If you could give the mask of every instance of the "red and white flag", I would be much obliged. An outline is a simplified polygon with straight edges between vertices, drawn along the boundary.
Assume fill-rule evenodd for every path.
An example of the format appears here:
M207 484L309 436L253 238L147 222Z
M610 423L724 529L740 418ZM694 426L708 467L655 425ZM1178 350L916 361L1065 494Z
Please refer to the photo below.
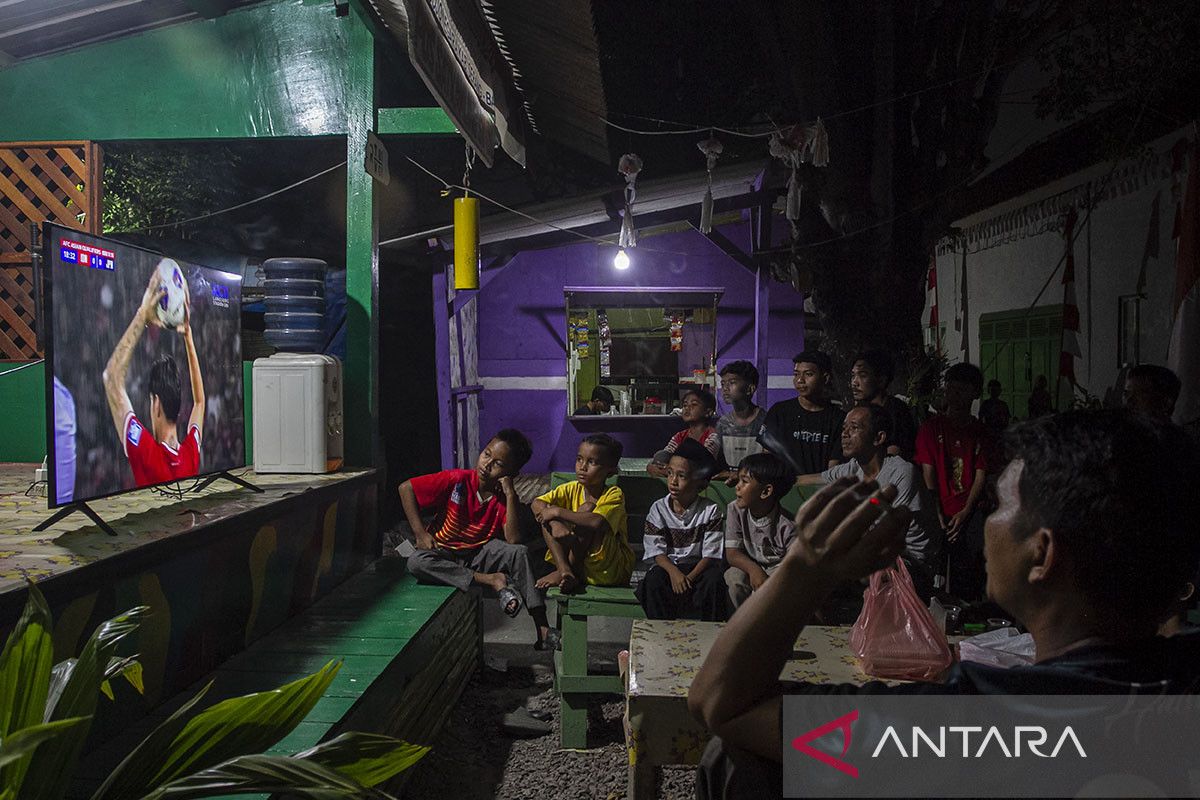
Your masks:
M1180 396L1176 405L1174 419L1177 423L1191 427L1200 424L1200 137L1192 143L1187 182L1180 215L1177 219L1176 281L1173 306L1173 324L1166 365L1176 373L1182 384Z
M1080 323L1075 284L1074 231L1077 220L1077 212L1073 207L1068 214L1064 232L1067 247L1064 271L1062 281L1064 292L1062 316L1062 344L1060 356L1059 375L1060 384L1065 379L1072 392L1076 384L1075 367L1075 359L1083 357L1079 341Z
M938 303L936 255L931 257L930 265L927 278L927 304L930 310L928 326L931 330L931 338L937 351L941 352L942 346Z

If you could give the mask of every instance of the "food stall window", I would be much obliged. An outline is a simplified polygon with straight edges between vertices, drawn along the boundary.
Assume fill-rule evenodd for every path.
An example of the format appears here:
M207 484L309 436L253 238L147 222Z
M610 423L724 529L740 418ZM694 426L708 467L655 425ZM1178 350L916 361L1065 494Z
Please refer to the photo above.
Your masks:
M565 287L568 394L568 413L595 414L587 405L597 385L608 388L614 399L609 414L640 416L668 416L686 389L700 385L715 393L718 379L715 374L717 310L723 290L719 288L643 287Z

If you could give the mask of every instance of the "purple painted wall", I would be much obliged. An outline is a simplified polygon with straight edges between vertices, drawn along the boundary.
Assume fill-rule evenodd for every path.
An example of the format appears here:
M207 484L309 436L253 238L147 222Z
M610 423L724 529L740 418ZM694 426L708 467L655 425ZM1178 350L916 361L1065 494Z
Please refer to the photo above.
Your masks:
M620 273L611 266L616 247L585 243L554 249L521 253L479 292L479 374L485 387L480 414L481 441L500 427L517 427L532 439L535 455L525 471L572 469L578 440L587 433L605 431L622 440L629 457L650 457L680 425L677 419L610 419L570 420L567 414L564 286L619 286L724 287L717 318L718 366L736 359L754 360L755 276L695 231L643 238L637 248L630 251L631 268ZM762 379L756 400L765 406L794 395L791 385L792 355L803 348L803 298L788 285L771 282L768 330L769 378L782 388L769 388ZM750 225L744 223L721 227L721 231L742 249L749 251Z

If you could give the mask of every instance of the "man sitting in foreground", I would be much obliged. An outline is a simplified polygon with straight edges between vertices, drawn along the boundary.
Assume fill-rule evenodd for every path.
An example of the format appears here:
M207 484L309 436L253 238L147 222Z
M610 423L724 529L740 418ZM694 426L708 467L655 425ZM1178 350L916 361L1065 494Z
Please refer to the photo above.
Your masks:
M1191 693L1200 691L1200 634L1193 632L1160 639L1155 633L1195 570L1200 554L1200 497L1191 486L1199 461L1181 428L1122 411L1074 411L1017 425L1008 435L1009 463L998 481L999 507L985 523L988 595L1031 632L1037 649L1034 666L1005 669L967 662L952 666L943 684L795 685L785 689L778 677L804 624L836 582L864 577L892 562L903 549L910 511L892 507L895 488L845 479L820 490L796 515L797 534L780 568L743 606L721 632L691 686L689 709L718 737L709 746L697 777L697 797L777 796L781 791L781 706L784 693L1012 694Z

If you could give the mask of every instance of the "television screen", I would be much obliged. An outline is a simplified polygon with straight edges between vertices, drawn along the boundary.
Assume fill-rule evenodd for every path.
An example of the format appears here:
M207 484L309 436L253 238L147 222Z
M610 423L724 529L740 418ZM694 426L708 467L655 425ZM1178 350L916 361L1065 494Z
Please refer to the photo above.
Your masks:
M49 506L53 507L240 467L245 463L243 380L240 335L241 276L208 268L113 240L46 223L43 231L44 350L46 355Z

